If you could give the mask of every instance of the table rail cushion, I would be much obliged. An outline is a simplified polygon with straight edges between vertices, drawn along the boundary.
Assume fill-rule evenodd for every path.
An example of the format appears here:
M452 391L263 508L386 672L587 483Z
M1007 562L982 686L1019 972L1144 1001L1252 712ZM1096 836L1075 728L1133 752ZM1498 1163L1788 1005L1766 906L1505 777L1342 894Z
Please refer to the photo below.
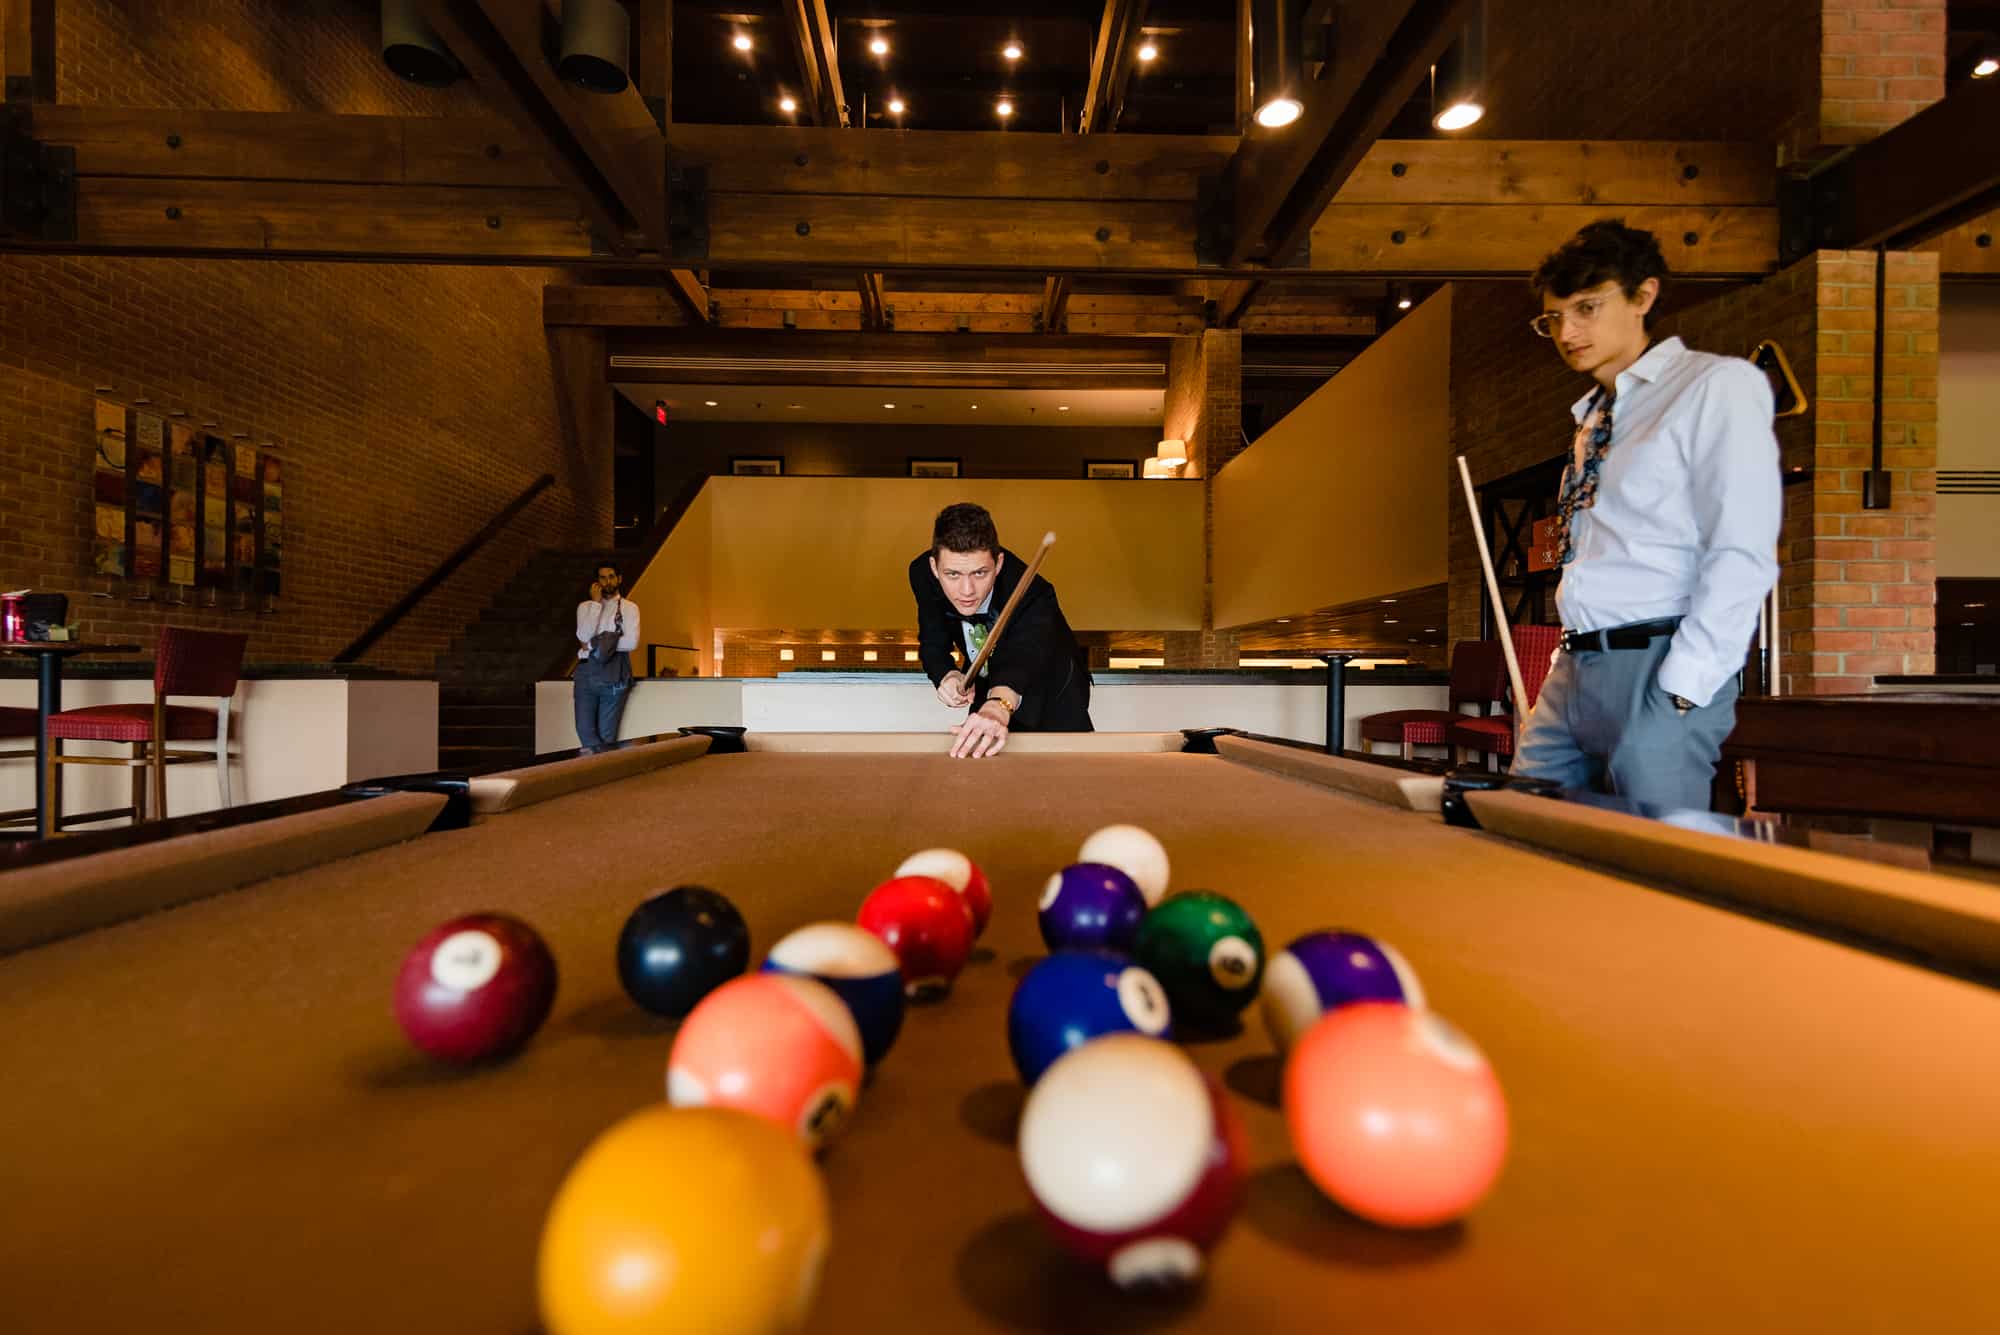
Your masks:
M475 815L493 815L700 757L708 751L710 738L698 735L628 746L476 777L469 782L471 802Z
M1687 889L1691 893L1872 940L1959 970L2000 977L2000 905L1989 887L1947 876L1868 862L1818 850L1752 842L1625 813L1496 789L1468 792L1466 798L1483 829L1498 835Z
M0 873L0 956L409 839L423 834L446 803L442 794L400 793Z
M1217 751L1229 760L1414 811L1435 812L1440 809L1444 781L1441 776L1417 774L1387 766L1247 738L1222 735L1215 739Z
M948 754L952 735L944 732L892 732L851 734L826 732L749 732L743 734L746 751L802 753L891 753ZM1181 752L1187 741L1181 732L1074 732L1038 733L1012 732L1000 757L1012 754L1127 754Z

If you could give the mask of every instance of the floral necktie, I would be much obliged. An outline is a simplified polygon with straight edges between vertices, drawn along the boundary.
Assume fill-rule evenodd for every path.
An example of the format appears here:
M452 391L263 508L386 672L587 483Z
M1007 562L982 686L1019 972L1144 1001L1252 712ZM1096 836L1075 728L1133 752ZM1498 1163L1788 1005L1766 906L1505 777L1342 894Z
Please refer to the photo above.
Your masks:
M1555 535L1559 566L1571 563L1576 554L1572 536L1573 515L1578 511L1593 508L1597 496L1601 465L1611 443L1613 428L1612 399L1600 388L1594 396L1585 417L1577 426L1578 434L1589 433L1580 470L1576 464L1573 444L1571 461L1566 465L1561 486Z

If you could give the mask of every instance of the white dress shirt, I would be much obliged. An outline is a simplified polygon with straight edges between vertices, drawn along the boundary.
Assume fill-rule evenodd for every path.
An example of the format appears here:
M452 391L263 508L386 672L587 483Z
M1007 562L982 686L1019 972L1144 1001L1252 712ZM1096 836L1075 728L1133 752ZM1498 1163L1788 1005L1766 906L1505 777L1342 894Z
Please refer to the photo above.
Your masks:
M576 633L580 646L577 655L579 660L589 657L591 642L595 635L618 624L617 618L622 608L623 630L617 645L619 651L628 652L636 649L639 642L640 614L635 603L616 597L608 602L588 598L577 605Z
M1684 617L1658 673L1659 688L1703 706L1740 669L1764 599L1777 577L1776 547L1783 507L1772 392L1763 372L1747 360L1691 351L1675 336L1655 345L1616 378L1612 441L1602 462L1595 504L1574 512L1570 527L1575 559L1563 569L1556 600L1563 626L1585 631L1669 617ZM1579 425L1590 409L1591 394L1572 408ZM1588 432L1578 431L1578 445L1588 446Z

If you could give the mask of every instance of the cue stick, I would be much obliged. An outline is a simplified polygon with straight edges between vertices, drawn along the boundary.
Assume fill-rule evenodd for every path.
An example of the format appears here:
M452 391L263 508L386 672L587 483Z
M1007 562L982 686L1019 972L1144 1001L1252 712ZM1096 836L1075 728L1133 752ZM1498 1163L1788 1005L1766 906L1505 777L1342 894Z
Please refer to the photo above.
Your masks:
M1043 561L1056 540L1055 532L1046 532L1024 575L1002 609L978 654L966 671L965 680L968 693L972 690L981 668L985 665L1016 607L1036 576Z
M1520 734L1529 705L1511 633L1480 514L1466 456L1459 454L1457 463L1488 590L1498 622L1504 633L1499 635L1514 697L1515 706L1513 710L1514 754L1518 758Z

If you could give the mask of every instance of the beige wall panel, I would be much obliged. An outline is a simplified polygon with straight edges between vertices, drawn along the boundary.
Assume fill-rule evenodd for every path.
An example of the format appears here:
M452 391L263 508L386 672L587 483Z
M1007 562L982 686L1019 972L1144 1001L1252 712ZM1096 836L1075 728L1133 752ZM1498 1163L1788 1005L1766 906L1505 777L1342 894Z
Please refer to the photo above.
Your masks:
M2000 287L1953 283L1944 288L1940 305L1939 420L1938 466L1940 470L2000 470ZM1939 495L1937 503L1937 575L1946 578L2000 578L2000 495Z
M1225 628L1445 581L1448 507L1458 503L1450 481L1450 300L1448 287L1439 291L1236 458L1214 480L1214 623Z

